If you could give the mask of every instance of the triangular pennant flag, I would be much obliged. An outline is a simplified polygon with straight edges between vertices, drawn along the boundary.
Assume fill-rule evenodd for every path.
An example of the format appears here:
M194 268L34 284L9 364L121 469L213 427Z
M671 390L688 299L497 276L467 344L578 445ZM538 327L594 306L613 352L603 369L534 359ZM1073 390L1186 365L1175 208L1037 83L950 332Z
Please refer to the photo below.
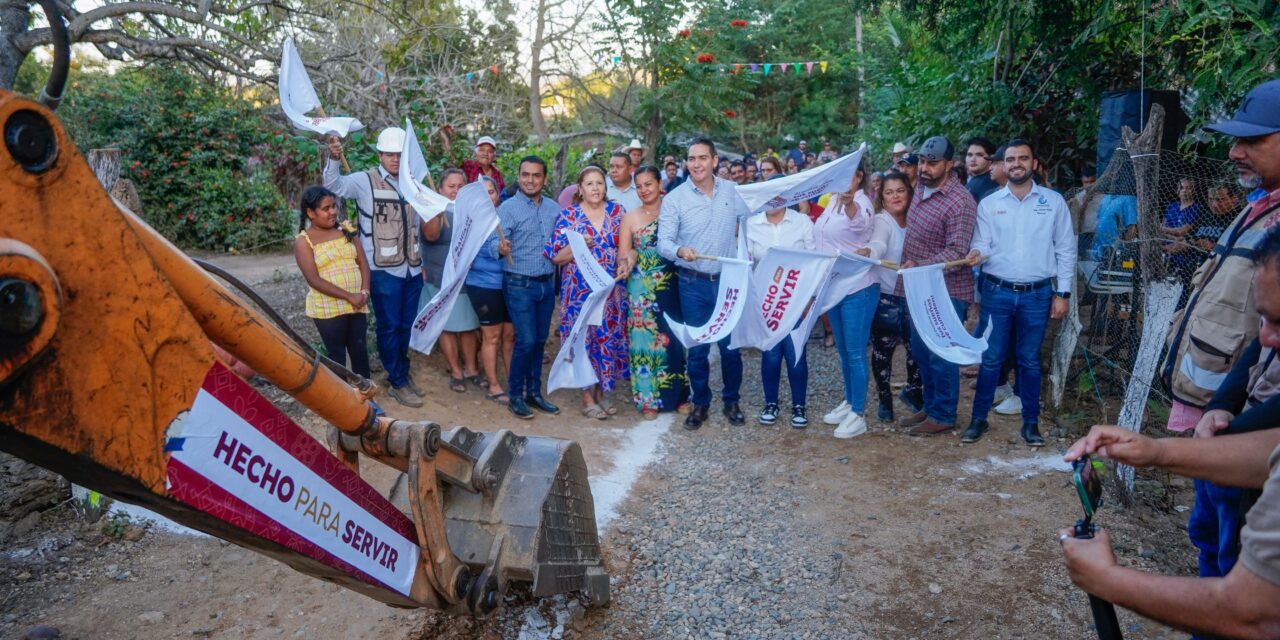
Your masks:
M613 62L616 66L620 61L621 57L617 55L613 56Z
M828 65L828 61L820 61L819 65L822 73L826 73Z
M805 64L806 72L807 74L811 74L813 66L814 66L814 62L806 62Z
M741 64L734 64L733 66L733 70L734 76L738 74L742 66Z
M469 82L473 81L474 77L474 72L470 72L466 74L466 80Z
M794 63L794 68L797 76L801 73L802 66L801 68L801 63Z
M766 77L767 76L771 70L772 64L768 63L764 63L766 64L763 64L763 73Z
M783 74L785 74L789 65L789 63L781 63L780 65L780 69Z
M752 73L756 73L758 65L754 63L753 63L751 64L750 65L750 72Z
M484 75L487 70L488 69L482 69L476 72L478 78L483 79Z
M498 75L499 72L499 68L497 64L495 64L488 68L493 75Z

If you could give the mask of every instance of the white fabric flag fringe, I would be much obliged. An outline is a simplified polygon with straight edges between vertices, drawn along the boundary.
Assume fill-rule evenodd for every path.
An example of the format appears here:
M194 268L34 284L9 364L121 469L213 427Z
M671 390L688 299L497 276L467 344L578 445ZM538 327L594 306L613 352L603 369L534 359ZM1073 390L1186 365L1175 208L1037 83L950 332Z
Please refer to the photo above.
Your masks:
M755 265L744 315L731 335L730 348L753 347L766 352L786 338L802 319L827 281L832 268L836 262L836 256L811 251L781 248L773 248Z
M485 241L498 225L498 217L486 187L481 181L463 187L459 192L456 203L453 236L442 274L441 290L432 298L420 312L411 329L410 347L423 353L430 354L444 327L465 281L466 274Z
M791 335L797 361L802 355L818 318L841 302L856 283L865 276L872 267L879 265L879 261L853 253L842 253L837 256L826 277L821 284L814 301Z
M700 327L691 327L673 320L669 314L664 314L672 333L685 348L717 342L729 336L734 330L741 317L750 289L751 267L744 222L740 220L736 241L736 258L718 257L721 268L715 305L708 321Z
M599 379L589 359L586 344L586 334L590 326L599 326L602 322L604 306L616 282L594 257L581 234L567 229L565 233L573 253L576 266L591 290L579 312L569 335L564 338L548 375L547 394L562 388L582 389L598 383Z
M334 134L345 139L350 133L363 129L364 125L358 119L350 117L308 117L306 113L321 108L321 104L292 38L286 38L283 44L278 85L280 103L283 111L296 128L325 135Z
M826 194L847 191L865 152L866 146L864 142L856 151L829 163L805 170L782 178L736 187L735 191L752 213L771 209L782 208Z
M404 198L417 213L423 222L427 222L445 211L452 202L442 195L421 184L419 178L425 177L429 169L414 130L410 121L406 117L405 126L405 141L401 152L399 184Z
M928 348L936 355L952 363L963 366L980 364L992 327L989 323L985 334L980 338L975 338L967 332L951 301L943 275L944 265L936 264L900 270L912 324Z

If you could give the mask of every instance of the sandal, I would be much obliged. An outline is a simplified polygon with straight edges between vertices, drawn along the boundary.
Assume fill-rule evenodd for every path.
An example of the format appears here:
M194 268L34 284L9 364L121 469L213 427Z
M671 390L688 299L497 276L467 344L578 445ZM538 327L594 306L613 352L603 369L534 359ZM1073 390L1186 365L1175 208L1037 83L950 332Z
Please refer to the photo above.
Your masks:
M486 377L483 374L477 373L465 377L465 379L479 388L487 389L489 385Z
M599 407L601 408L610 416L616 415L618 413L618 409L609 401L607 397L602 395L598 403Z
M605 420L610 417L608 413L597 404L593 404L582 408L582 414L587 417L601 420Z
M465 379L450 377L449 380L449 386L452 391L459 393L465 393L467 389L466 388Z
M505 405L510 402L510 398L506 392L501 391L493 394L486 394L485 396L488 400Z

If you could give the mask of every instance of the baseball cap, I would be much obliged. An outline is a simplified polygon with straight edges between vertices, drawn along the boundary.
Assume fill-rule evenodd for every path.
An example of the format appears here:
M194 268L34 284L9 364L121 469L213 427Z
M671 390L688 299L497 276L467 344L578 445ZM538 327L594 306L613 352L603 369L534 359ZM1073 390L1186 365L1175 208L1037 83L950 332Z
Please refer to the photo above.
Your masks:
M477 141L475 146L478 147L482 145L487 144L495 148L496 150L496 143L495 139L489 136L481 136Z
M383 153L401 153L404 147L406 133L404 129L397 127L390 127L381 131L377 139L376 150Z
M943 136L935 136L926 140L923 144L918 154L920 158L930 161L943 161L952 160L954 156L954 148L948 139Z
M898 160L896 164L907 164L915 166L919 164L919 157L915 154L907 154Z
M1223 121L1203 127L1207 131L1212 131L1235 137L1251 137L1267 135L1280 131L1280 80L1271 80L1256 87L1248 93L1232 120Z
M902 142L898 142L893 146L892 153L896 154L903 153L910 153L913 149L908 145L907 145Z

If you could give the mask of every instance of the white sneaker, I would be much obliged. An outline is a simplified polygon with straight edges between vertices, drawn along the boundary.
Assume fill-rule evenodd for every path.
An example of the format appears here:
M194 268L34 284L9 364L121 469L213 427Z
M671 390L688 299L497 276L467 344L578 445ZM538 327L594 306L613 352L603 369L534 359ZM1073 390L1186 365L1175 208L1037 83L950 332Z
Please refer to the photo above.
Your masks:
M840 439L847 439L855 437L864 433L867 431L867 425L865 419L860 415L856 413L850 412L847 416L834 431L833 436Z
M1002 384L995 389L993 399L993 405L1001 405L1005 400L1014 395L1012 386L1008 384Z
M823 416L823 423L830 425L840 425L849 414L851 407L847 401L842 401L841 404Z
M1019 397L1015 395L1011 395L1006 399L995 407L995 412L1002 415L1017 415L1022 413L1022 403Z

